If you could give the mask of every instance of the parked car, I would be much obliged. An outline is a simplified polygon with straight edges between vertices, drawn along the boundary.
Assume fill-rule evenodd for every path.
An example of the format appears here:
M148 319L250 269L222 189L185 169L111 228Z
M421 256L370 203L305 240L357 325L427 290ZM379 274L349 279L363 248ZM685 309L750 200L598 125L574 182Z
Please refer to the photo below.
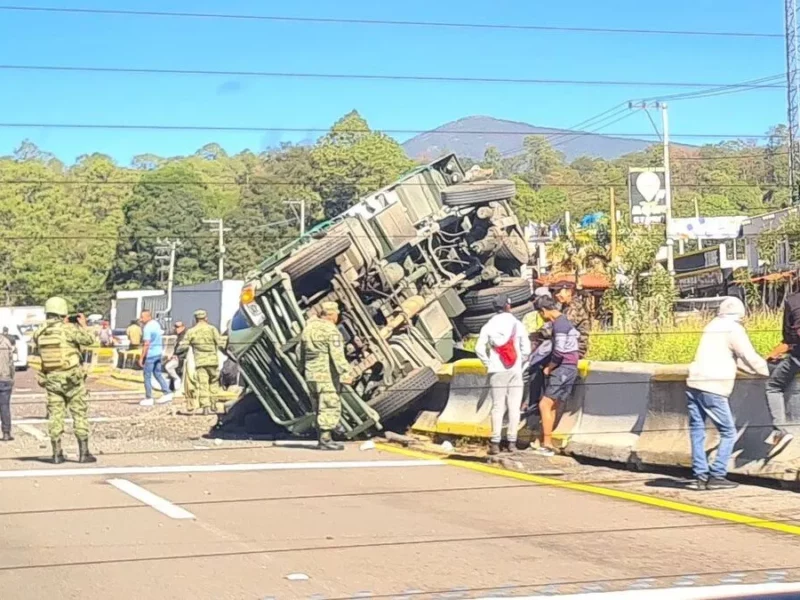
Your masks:
M263 262L249 276L241 294L241 309L230 335L231 349L240 365L242 377L275 423L299 434L313 427L313 409L299 356L299 336L308 318L319 313L322 302L336 301L342 310L339 326L355 382L343 388L343 426L348 437L381 428L382 424L410 408L437 382L436 369L453 358L455 345L465 336L475 332L491 317L493 298L500 292L508 293L520 316L531 310L529 281L520 278L520 268L529 261L528 245L509 203L515 193L514 182L502 180L467 181L455 155L449 155L409 172L394 183L367 196L339 217L324 223Z

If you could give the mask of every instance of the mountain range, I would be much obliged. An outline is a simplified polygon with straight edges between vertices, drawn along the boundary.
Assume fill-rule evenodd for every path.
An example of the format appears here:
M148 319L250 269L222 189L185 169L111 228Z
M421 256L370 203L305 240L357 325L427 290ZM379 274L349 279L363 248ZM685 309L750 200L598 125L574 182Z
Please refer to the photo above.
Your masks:
M417 135L402 144L406 152L413 159L433 159L447 152L453 152L460 156L478 160L482 159L487 148L495 146L503 156L513 156L522 152L525 137L531 135L546 136L554 147L565 155L568 162L582 156L607 159L614 159L623 155L644 150L657 141L617 137L588 132L535 126L527 123L500 119L486 116L469 116L443 125L430 131Z

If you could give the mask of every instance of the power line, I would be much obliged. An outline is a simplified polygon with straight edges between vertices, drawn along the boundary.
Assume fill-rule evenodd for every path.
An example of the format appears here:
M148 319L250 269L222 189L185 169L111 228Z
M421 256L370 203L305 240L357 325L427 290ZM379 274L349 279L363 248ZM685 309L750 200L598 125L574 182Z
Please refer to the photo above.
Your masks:
M0 180L0 184L33 185L58 185L77 186L92 185L105 186L124 185L201 187L212 186L239 186L248 185L269 187L270 186L295 186L310 185L310 182L298 181L285 181L245 182L234 180L198 181L194 182L180 181L121 180L115 181L59 180L21 179ZM700 188L722 188L762 187L767 188L790 187L786 184L767 182L712 183L700 182L677 182L672 184L673 187ZM545 187L562 188L597 188L624 185L624 181L618 182L608 181L593 183L545 183L537 184ZM428 187L427 183L415 184L410 182L402 185L407 187L413 185ZM344 186L352 182L344 182Z
M34 122L0 122L0 128L94 129L125 130L186 131L252 132L295 133L327 133L331 131L330 127L284 127L251 125L239 126L213 125L177 125L155 124ZM593 133L579 129L579 125L568 129L545 131L532 131L528 129L449 129L445 128L429 129L389 128L338 128L335 133L379 133L400 135L407 134L501 135L516 135L553 138L561 136L582 135ZM671 136L705 138L765 138L774 137L769 134L725 134L696 132L670 134ZM642 133L605 133L604 136L628 137L653 137L653 131ZM595 127L596 123L589 125Z
M763 84L775 83L780 82L785 80L785 73L782 73L746 81L734 84L720 86L718 90L708 90L673 94L665 96L653 97L643 99L644 102L659 101L673 101L694 99L698 98L738 93L755 89L760 89ZM779 87L786 88L785 84Z
M437 75L360 74L352 73L316 73L218 70L121 67L81 66L43 65L21 65L1 64L0 70L56 72L110 73L125 74L150 74L253 77L308 79L395 81L441 82L452 83L489 83L551 85L667 87L708 88L719 88L736 84L728 84L697 82L653 82L614 80L547 79L453 76ZM764 88L785 89L786 85L764 84L752 88Z
M518 24L504 24L407 20L368 19L360 18L298 17L265 15L213 13L103 9L95 9L64 7L34 7L8 5L0 6L0 10L21 12L102 15L209 19L320 24L342 24L376 26L430 27L434 28L533 31L553 32L661 35L783 39L783 33L735 31L681 30L553 26Z
M285 127L248 125L242 126L210 125L187 125L96 123L32 122L0 122L0 128L15 129L65 129L155 131L198 131L221 132L266 133L330 133L330 127ZM464 130L458 129L358 128L337 129L337 133L378 133L397 135L442 134L465 135L508 135L529 137L542 137L553 140L563 137L574 136L598 135L645 142L650 141L636 138L652 138L658 136L652 132L642 132L598 133L599 129L585 131L574 127L569 129L537 132L538 131L508 129ZM724 139L768 139L775 136L770 134L712 133L693 132L693 133L670 133L671 137L707 139L715 138ZM605 118L609 119L622 113L620 111ZM606 124L606 126L616 123L619 119ZM591 125L593 127L599 124L603 119Z

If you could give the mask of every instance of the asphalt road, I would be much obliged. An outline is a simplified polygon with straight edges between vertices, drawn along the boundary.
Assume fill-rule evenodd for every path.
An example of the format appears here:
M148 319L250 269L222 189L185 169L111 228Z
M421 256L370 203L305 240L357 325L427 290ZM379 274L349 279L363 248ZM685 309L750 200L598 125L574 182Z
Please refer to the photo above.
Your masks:
M19 397L24 397L32 395L40 395L44 394L37 382L37 371L31 368L24 371L16 371L15 376L13 394ZM143 398L144 396L143 387L125 382L116 382L109 377L90 377L87 381L87 389L91 392L99 392L103 393L118 392L124 389L140 392Z
M30 460L4 460L0 465L0 584L3 598L305 598L400 597L417 598L474 597L694 585L800 579L800 545L796 536L594 494L529 482L434 461L351 445L342 454L284 447L108 456L91 469L72 463L59 468Z

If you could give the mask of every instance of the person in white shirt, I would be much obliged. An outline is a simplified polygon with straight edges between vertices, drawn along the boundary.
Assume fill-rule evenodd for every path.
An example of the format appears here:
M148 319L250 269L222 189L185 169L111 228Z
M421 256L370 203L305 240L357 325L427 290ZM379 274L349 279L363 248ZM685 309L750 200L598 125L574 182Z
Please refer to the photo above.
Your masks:
M512 452L517 441L523 392L523 368L530 353L530 342L524 324L511 313L511 302L507 295L501 295L494 299L493 305L497 313L481 329L476 348L476 354L487 369L492 405L492 432L489 454L494 455L499 454L503 421L506 411L508 412L508 428L507 432L508 450Z
M745 314L745 307L739 298L727 297L719 306L718 315L704 328L694 361L689 366L686 391L692 454L692 466L695 483L694 489L729 489L738 485L726 479L728 462L732 453L736 438L736 426L728 400L733 390L738 369L766 377L770 375L767 362L755 351L747 334L740 322ZM707 417L711 419L721 436L715 463L709 467L705 449L705 421Z

